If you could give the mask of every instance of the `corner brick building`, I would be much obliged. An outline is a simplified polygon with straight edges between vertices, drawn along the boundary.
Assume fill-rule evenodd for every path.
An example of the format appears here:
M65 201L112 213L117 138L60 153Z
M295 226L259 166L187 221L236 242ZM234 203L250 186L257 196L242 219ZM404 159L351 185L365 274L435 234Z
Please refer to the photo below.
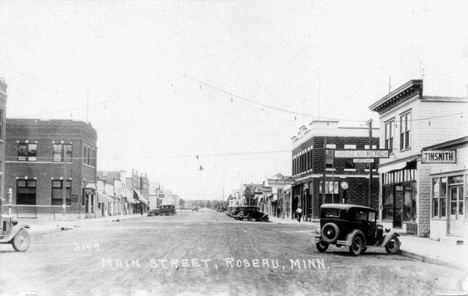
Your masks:
M5 118L6 114L7 92L7 86L3 78L0 77L0 200L4 199L6 203L8 201L5 192L4 188L5 156Z
M11 188L13 192L13 202L15 212L48 212L63 213L63 191L65 186L66 206L66 212L73 214L91 214L96 213L97 202L95 194L96 184L96 147L97 135L96 131L91 125L84 122L68 120L11 119L6 119L6 138L5 145L6 153L5 169L6 173L5 182L5 188Z
M318 219L320 206L325 203L347 203L370 206L376 209L378 208L378 196L379 184L377 171L378 159L374 159L374 163L355 163L353 159L339 158L334 158L334 150L360 150L369 149L369 127L338 127L339 121L312 121L308 128L302 126L297 135L292 138L293 143L292 160L292 176L295 182L292 188L292 214L300 206L303 211L304 218ZM373 172L371 190L371 201L369 205L369 184L370 176L369 165ZM372 137L372 149L377 149L379 144L379 137ZM377 135L379 130L375 127L372 134ZM325 179L325 192L322 192L322 186ZM343 183L347 183L348 189L344 189Z

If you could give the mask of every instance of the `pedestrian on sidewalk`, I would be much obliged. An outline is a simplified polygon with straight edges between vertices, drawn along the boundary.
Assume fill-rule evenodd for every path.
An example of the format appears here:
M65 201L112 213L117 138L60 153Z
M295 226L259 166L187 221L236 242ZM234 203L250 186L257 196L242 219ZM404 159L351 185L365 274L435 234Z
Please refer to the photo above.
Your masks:
M302 210L299 206L296 211L296 215L298 222L301 222L302 214Z

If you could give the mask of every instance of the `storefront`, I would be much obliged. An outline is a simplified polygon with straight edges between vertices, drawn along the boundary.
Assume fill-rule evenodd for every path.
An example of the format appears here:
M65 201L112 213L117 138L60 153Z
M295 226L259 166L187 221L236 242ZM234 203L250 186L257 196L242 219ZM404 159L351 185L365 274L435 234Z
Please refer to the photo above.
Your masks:
M382 193L381 206L382 211L381 216L382 223L386 226L403 229L409 234L417 235L417 214L418 183L417 178L418 174L417 167L418 161L414 160L400 162L392 167L383 167L381 170Z
M423 161L425 157L427 161L425 165L430 166L431 188L431 214L430 237L439 240L465 241L468 237L468 137L464 137L453 141L446 142L423 149L422 153ZM450 157L430 157L432 152L433 156L435 151L439 151L439 154L447 155Z

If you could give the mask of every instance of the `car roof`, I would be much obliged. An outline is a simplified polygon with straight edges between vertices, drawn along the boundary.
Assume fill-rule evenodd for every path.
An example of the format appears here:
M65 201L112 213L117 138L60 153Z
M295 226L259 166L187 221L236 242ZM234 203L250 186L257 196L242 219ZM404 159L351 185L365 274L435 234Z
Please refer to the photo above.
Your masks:
M349 204L323 204L320 208L333 209L348 210L352 208L369 210L372 211L376 212L376 210L369 207L359 205Z

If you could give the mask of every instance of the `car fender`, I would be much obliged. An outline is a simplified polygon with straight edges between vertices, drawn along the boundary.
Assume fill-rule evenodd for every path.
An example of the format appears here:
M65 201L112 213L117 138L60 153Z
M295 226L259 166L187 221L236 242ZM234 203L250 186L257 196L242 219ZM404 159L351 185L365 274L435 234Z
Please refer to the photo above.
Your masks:
M397 237L398 237L401 235L395 231L391 230L390 232L384 234L384 241L383 239L382 247L385 247L392 238L396 236Z
M355 236L357 235L361 235L363 239L364 243L364 246L367 246L367 244L365 236L363 232L357 229L355 229L347 235L346 240L348 242L351 244L352 243Z
M6 234L5 237L0 240L0 243L9 243L16 235L20 230L25 229L27 229L26 230L30 228L30 226L25 224L20 224L22 225L16 225L11 228Z

